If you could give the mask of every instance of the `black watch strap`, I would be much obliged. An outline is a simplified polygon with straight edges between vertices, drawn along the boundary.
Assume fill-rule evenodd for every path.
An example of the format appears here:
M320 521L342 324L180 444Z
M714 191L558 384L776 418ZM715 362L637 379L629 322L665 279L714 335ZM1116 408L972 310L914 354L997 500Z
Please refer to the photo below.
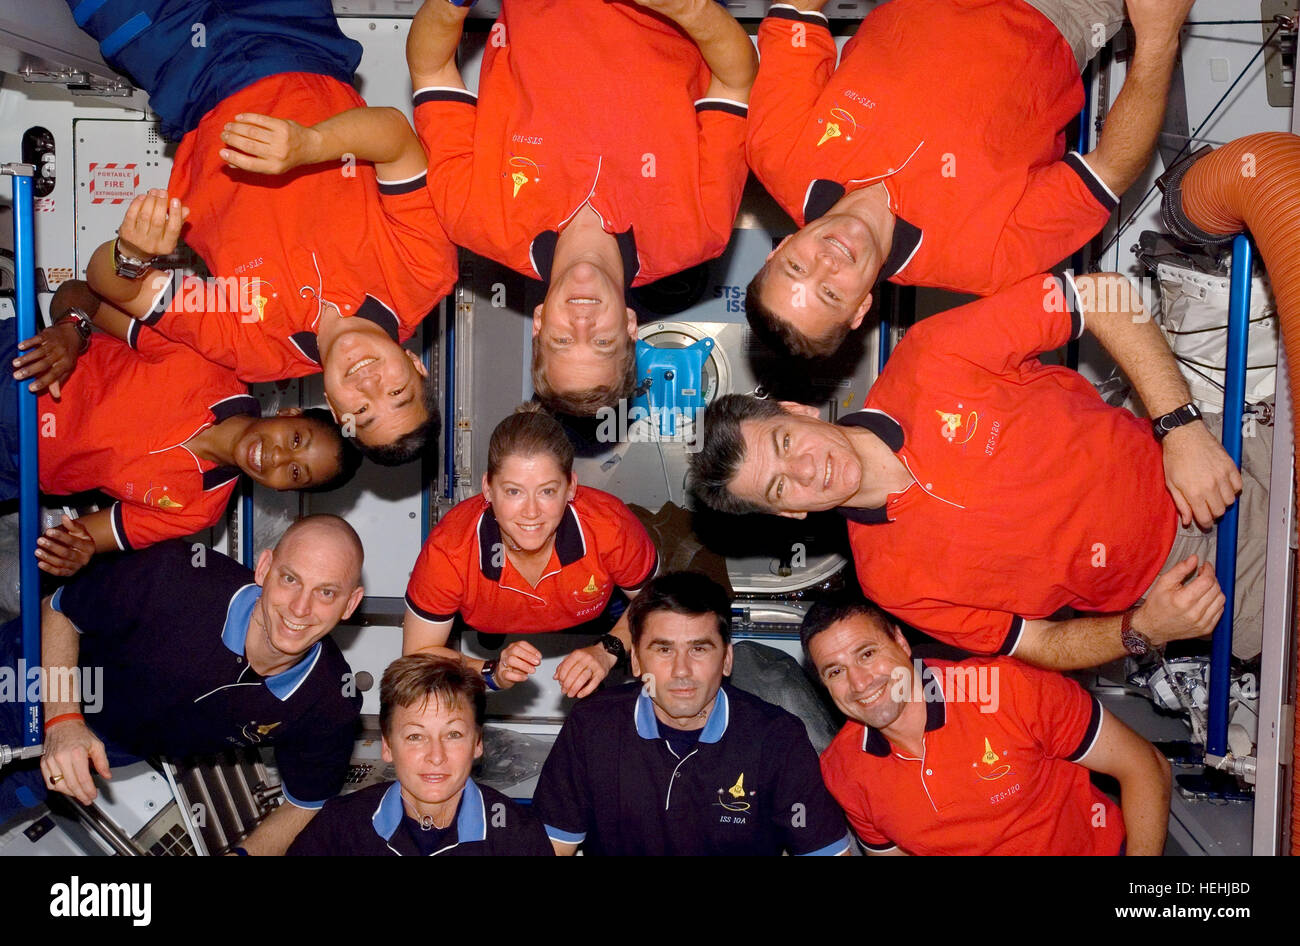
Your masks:
M616 657L616 666L624 664L627 660L627 652L622 640L611 634L604 634L599 638L599 642L607 652Z
M1158 441L1163 440L1165 436L1173 430L1191 422L1202 419L1202 414L1195 404L1188 403L1171 412L1156 418L1152 422L1154 435Z

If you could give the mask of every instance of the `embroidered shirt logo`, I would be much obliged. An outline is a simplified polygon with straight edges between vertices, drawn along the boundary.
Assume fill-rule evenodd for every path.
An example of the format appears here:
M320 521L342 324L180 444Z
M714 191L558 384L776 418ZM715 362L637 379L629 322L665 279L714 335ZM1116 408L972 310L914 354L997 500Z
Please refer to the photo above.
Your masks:
M266 724L258 724L255 722L250 722L243 727L242 734L247 741L254 744L259 743L282 723L277 721L277 722Z
M852 114L845 109L839 107L835 107L830 110L830 120L825 120L825 129L817 144L819 148L828 141L835 138L843 137L846 142L851 142L857 129L857 123ZM823 122L820 118L819 124Z
M751 803L746 799L753 798L757 793L753 791L747 791L744 786L744 775L742 771L734 784L727 788L721 788L717 790L717 804L730 812L743 812L751 810Z
M936 413L942 421L941 434L948 441L959 445L967 443L974 435L978 425L978 414L972 410L964 419L960 412L964 406L957 404L958 412L947 412L936 409ZM957 437L962 433L963 425L966 429L964 437L958 441Z
M1007 755L1005 750L1001 756L992 748L989 738L985 737L984 742L985 751L977 762L971 763L980 779L987 781L994 781L1002 778L1011 772L1011 766L1007 763L1002 762L1002 758ZM988 775L979 770L981 766L990 767Z
M510 167L518 169L503 175L510 179L513 185L512 197L517 197L522 187L529 183L540 183L540 166L529 158L512 154L508 162Z
M152 487L144 494L143 503L166 509L179 509L184 508L182 503L177 502L167 495L168 486Z
M264 321L266 308L271 298L276 295L273 285L270 281L257 278L248 279L246 294L242 301L241 312L249 314L256 314L257 321Z
M589 573L588 581L583 587L572 592L574 598L577 603L583 605L593 604L598 607L603 606L605 595L605 587L603 583L597 581L593 573ZM585 609L582 613L586 613Z

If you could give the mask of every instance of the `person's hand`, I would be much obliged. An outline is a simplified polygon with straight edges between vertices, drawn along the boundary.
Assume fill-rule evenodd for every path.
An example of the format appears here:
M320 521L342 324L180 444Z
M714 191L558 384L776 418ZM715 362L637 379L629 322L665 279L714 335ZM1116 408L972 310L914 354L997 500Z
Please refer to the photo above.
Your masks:
M38 559L38 568L51 574L61 576L72 575L87 564L95 553L94 541L91 535L79 522L64 515L60 524L47 530L38 540L38 548L35 553Z
M232 167L261 174L277 175L307 164L317 163L316 150L320 136L315 130L292 121L253 113L241 113L225 125L221 137L227 147L220 150L219 157Z
M553 678L558 681L565 696L579 698L587 696L597 688L617 662L617 658L611 654L600 644L590 646L576 650L567 656L557 668Z
M1242 479L1239 471L1219 442L1202 421L1193 421L1169 432L1162 442L1166 485L1174 501L1183 525L1188 526L1194 519L1201 528L1208 530L1233 502L1242 488Z
M40 765L46 784L50 789L75 798L83 804L90 805L97 796L98 792L91 775L89 766L93 763L96 772L105 779L112 779L104 745L82 720L71 719L57 723L45 732L43 754Z
M137 259L146 259L173 253L179 241L181 230L190 211L176 198L169 199L166 190L152 189L145 194L136 196L127 209L118 237L119 247L124 255Z
M1224 611L1226 599L1209 564L1198 565L1198 558L1193 554L1158 577L1145 601L1136 611L1132 620L1132 627L1147 636L1154 645L1162 645L1170 641L1203 637L1213 631ZM1186 581L1194 572L1196 577Z
M1164 43L1177 42L1180 29L1196 0L1125 0L1129 20L1133 27L1137 43L1155 42Z
M536 671L541 662L542 656L536 647L524 640L518 640L504 648L498 660L497 668L492 676L499 687L506 689L524 681Z
M50 327L30 338L19 342L18 349L26 353L13 361L13 376L16 381L32 378L29 388L32 393L39 393L48 388L52 396L57 399L61 396L60 387L74 371L82 344L81 335L73 322L64 322Z

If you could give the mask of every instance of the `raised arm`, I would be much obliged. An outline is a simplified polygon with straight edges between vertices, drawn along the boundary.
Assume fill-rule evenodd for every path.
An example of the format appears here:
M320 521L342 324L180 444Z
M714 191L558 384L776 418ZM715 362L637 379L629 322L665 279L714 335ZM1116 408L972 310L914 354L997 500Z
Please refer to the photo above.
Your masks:
M1078 762L1090 770L1113 776L1120 784L1120 803L1126 833L1125 850L1126 856L1159 856L1163 852L1167 830L1171 781L1170 765L1154 746L1110 713L1105 713L1094 745Z
M227 146L218 153L232 167L263 174L279 175L298 167L352 158L373 162L379 180L405 180L423 173L427 162L423 147L403 113L391 107L358 107L341 112L312 126L304 126L294 121L253 113L241 113L223 127L222 140Z
M1135 35L1135 50L1122 88L1107 118L1096 147L1083 159L1116 196L1122 195L1140 176L1150 161L1165 110L1173 67L1177 61L1179 30L1195 0L1125 0Z
M456 55L469 5L459 6L443 0L427 0L413 18L406 45L406 57L413 92L432 87L458 89L467 89L456 62Z
M87 280L91 289L118 311L136 319L147 317L171 281L171 274L151 267L156 258L174 252L189 211L176 198L169 199L165 190L151 190L146 194L138 195L128 207L118 237L103 244L96 249L87 268ZM118 274L118 259L141 266L141 274L136 278Z
M1158 326L1145 311L1133 284L1119 274L1095 274L1075 279L1086 326L1132 382L1149 416L1156 419L1192 401L1190 391ZM1242 488L1241 475L1221 445L1202 421L1197 420L1171 430L1162 441L1166 481L1184 526L1194 520L1206 530L1231 505Z
M790 170L802 167L795 146L812 121L818 100L834 73L839 52L825 17L819 11L825 0L800 0L795 4L773 4L758 30L760 65L752 90L747 128L746 159L761 183L797 222L801 221L807 180Z
M706 95L711 98L724 98L746 103L757 72L758 55L743 27L715 0L634 0L637 4L652 10L673 21L695 42L712 74L712 79Z
M1148 597L1134 612L1130 627L1144 635L1157 647L1171 641L1205 636L1212 632L1222 614L1226 600L1217 583L1213 570L1207 564L1199 566L1195 555L1168 570L1155 581ZM1024 662L1046 669L1062 671L1091 668L1127 656L1121 640L1122 614L1077 618L1063 621L1033 620L1026 622L1020 638L1011 655ZM1195 578L1183 584L1194 573Z

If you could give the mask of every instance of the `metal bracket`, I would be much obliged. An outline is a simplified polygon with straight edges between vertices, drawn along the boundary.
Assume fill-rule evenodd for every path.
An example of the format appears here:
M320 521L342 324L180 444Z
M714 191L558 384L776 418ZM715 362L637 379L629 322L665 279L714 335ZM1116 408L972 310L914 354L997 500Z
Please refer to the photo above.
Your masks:
M134 86L122 79L110 79L92 75L84 71L68 68L53 71L36 69L25 65L17 74L26 82L34 84L55 84L64 85L73 95L88 95L110 97L131 97L136 90Z
M1262 37L1267 40L1277 25L1283 25L1265 53L1264 66L1268 104L1272 107L1284 108L1291 107L1295 73L1296 41L1295 18L1297 14L1298 0L1261 0Z

